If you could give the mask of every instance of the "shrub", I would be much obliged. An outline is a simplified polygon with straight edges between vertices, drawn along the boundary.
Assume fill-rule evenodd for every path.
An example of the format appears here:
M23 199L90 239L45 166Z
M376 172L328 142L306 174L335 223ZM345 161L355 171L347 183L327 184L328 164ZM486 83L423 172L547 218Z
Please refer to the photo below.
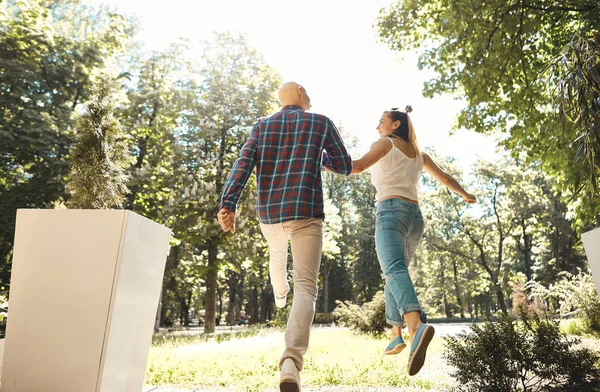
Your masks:
M577 345L581 342L577 339L569 339L560 330L558 325L550 321L541 319L535 313L530 319L523 311L517 321L508 316L503 316L495 322L489 321L482 326L473 324L472 331L445 338L446 344L445 355L449 364L457 368L453 375L459 383L456 390L472 392L507 392L520 391L525 392L542 391L547 392L594 391L600 389L600 372L595 365L600 356L595 352Z
M582 311L580 315L585 321L590 328L596 331L600 331L600 300L592 276L582 272L576 275L566 272L561 272L563 278L553 285L547 288L537 282L532 281L527 283L525 287L531 289L531 298L556 299L560 305L558 310L562 315L576 310Z
M512 292L513 314L518 315L521 309L529 315L536 314L541 317L545 317L547 314L545 305L541 296L530 296L527 292L525 288L526 287L524 283L517 283L512 286Z
M375 335L382 335L388 327L385 314L385 298L383 292L379 291L374 296L371 302L368 302L361 306L352 303L348 301L342 302L336 300L337 306L332 313L338 319L340 324L347 326L353 331Z
M77 130L76 142L70 153L71 172L66 186L72 196L68 203L70 207L75 208L96 209L121 208L124 200L124 196L128 193L126 169L129 165L130 157L125 137L118 120L115 116L114 102L118 91L116 81L109 76L104 74L99 76L91 88L92 93L85 113L78 118L76 126Z

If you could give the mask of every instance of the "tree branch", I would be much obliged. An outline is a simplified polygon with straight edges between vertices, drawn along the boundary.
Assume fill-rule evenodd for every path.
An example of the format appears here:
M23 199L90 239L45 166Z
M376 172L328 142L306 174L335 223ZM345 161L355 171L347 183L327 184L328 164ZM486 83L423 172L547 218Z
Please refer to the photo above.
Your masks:
M548 7L546 8L538 6L526 4L523 4L523 8L541 11L548 12L564 11L565 12L590 12L598 8L594 5L587 5L580 8L574 8L566 6L560 6Z

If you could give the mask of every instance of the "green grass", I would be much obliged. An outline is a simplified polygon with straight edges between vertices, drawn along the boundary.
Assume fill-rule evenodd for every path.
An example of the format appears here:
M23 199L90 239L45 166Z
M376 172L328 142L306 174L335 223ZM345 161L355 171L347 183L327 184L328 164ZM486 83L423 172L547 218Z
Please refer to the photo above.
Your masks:
M257 391L276 390L279 375L278 361L283 349L283 332L279 330L254 330L243 336L220 336L210 337L202 336L155 340L150 354L146 376L146 385L170 385L185 388L221 388L228 391ZM353 334L350 330L339 328L317 328L312 331L309 349L305 357L304 368L301 374L304 386L313 389L326 387L343 386L350 390L363 391L370 388L395 387L413 391L446 389L452 382L446 362L442 357L443 339L435 337L428 351L428 358L422 371L416 377L408 377L406 369L408 349L395 356L383 356L382 351L388 339Z

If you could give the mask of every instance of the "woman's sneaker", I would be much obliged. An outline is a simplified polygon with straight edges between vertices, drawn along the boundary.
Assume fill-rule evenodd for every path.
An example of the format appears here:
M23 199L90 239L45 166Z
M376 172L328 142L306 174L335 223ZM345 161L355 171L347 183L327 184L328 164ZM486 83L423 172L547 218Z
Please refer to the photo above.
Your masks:
M427 348L433 337L435 332L434 328L432 326L425 324L421 324L418 328L411 344L411 351L409 355L408 368L408 374L412 376L418 373L422 367L425 361Z
M385 349L384 351L384 355L392 355L399 354L406 346L406 344L401 335L400 335L392 339L392 340Z

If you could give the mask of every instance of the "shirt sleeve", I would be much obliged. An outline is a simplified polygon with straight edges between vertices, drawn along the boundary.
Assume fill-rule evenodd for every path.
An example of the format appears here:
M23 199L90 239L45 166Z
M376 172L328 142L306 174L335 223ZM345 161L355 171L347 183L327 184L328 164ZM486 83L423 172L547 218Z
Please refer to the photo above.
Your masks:
M327 119L327 132L324 147L325 153L323 156L323 160L322 164L334 172L339 174L350 175L352 171L352 160L347 150L336 126L331 120Z
M231 211L236 211L238 201L247 183L256 164L257 148L258 143L259 127L260 121L257 121L252 128L250 136L242 148L240 156L235 162L229 175L224 185L223 192L221 198L221 208L225 208Z

